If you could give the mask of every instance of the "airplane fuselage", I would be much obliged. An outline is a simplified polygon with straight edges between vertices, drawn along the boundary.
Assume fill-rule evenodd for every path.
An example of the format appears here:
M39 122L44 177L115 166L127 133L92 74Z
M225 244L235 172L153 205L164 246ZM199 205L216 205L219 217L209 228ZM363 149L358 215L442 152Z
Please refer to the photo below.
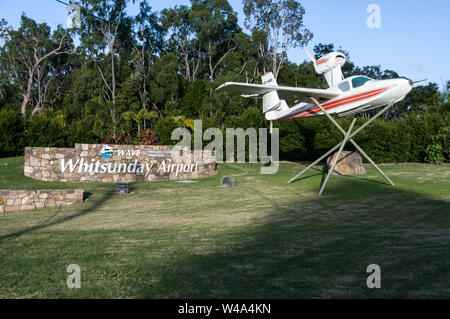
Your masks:
M336 114L342 116L348 115L383 106L393 102L397 102L403 99L408 92L413 88L408 80L403 78L384 80L374 80L364 76L353 76L343 80L326 90L340 94L334 98L320 103L330 114ZM298 118L323 115L323 113L315 104L301 102L288 109L266 113L267 120L274 120L290 118Z

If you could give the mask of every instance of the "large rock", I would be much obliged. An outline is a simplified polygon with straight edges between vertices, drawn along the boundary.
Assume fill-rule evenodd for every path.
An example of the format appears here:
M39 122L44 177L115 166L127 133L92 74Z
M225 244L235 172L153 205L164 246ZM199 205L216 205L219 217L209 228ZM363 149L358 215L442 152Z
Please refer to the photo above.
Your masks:
M333 175L362 175L366 174L363 164L361 156L357 153L348 151L342 151L338 160L334 168ZM336 152L327 159L327 163L330 167L333 160L336 156L338 152Z

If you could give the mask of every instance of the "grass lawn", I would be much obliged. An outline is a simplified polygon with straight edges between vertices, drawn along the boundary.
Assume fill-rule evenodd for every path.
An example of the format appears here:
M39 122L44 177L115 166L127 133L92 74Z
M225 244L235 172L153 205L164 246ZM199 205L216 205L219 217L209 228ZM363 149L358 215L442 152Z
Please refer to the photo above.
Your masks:
M319 169L310 171L307 177L292 184L286 182L304 166L300 164L282 164L277 175L259 175L259 164L221 164L217 175L186 184L167 181L133 184L132 195L112 195L115 184L99 183L59 183L35 181L23 176L23 157L0 159L0 188L83 188L88 196L84 203L66 207L0 214L0 298L7 298L244 298L389 298L450 297L450 165L386 165L382 167L395 183L394 187L387 185L372 167L366 165L367 175L356 177L332 176L322 198L316 195L323 175ZM366 267L373 263L381 266L381 289L368 289ZM81 268L81 289L67 289L68 264L78 264ZM237 187L233 188L220 188L219 181L222 175L235 175Z

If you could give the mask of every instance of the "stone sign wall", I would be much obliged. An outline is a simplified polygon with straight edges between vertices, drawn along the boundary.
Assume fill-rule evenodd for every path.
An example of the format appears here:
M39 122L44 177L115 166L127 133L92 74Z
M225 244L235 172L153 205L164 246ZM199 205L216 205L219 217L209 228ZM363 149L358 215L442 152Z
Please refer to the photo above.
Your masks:
M216 160L214 151L195 151L189 152L188 148L151 145L118 145L90 144L75 144L75 148L25 147L25 156L24 175L37 180L50 181L76 182L83 181L110 182L119 182L148 181L170 179L189 179L209 176L216 173Z
M83 190L78 189L76 190L0 190L0 213L7 211L21 211L39 208L61 206L84 202L83 201Z

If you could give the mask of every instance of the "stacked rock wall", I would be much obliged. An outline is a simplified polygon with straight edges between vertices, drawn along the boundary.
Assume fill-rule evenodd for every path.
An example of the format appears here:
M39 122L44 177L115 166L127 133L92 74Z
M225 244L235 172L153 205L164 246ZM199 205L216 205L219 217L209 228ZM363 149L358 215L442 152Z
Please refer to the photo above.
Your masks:
M216 173L215 151L195 151L191 152L186 148L168 146L146 145L115 145L109 146L101 144L77 144L72 148L25 147L25 156L24 175L37 180L48 181L76 182L83 181L108 182L123 182L146 181L170 179L189 179L209 176ZM106 147L110 147L112 155L101 153Z
M61 206L74 204L83 202L83 190L78 189L76 190L0 190L0 213L7 211L21 211L39 208Z

